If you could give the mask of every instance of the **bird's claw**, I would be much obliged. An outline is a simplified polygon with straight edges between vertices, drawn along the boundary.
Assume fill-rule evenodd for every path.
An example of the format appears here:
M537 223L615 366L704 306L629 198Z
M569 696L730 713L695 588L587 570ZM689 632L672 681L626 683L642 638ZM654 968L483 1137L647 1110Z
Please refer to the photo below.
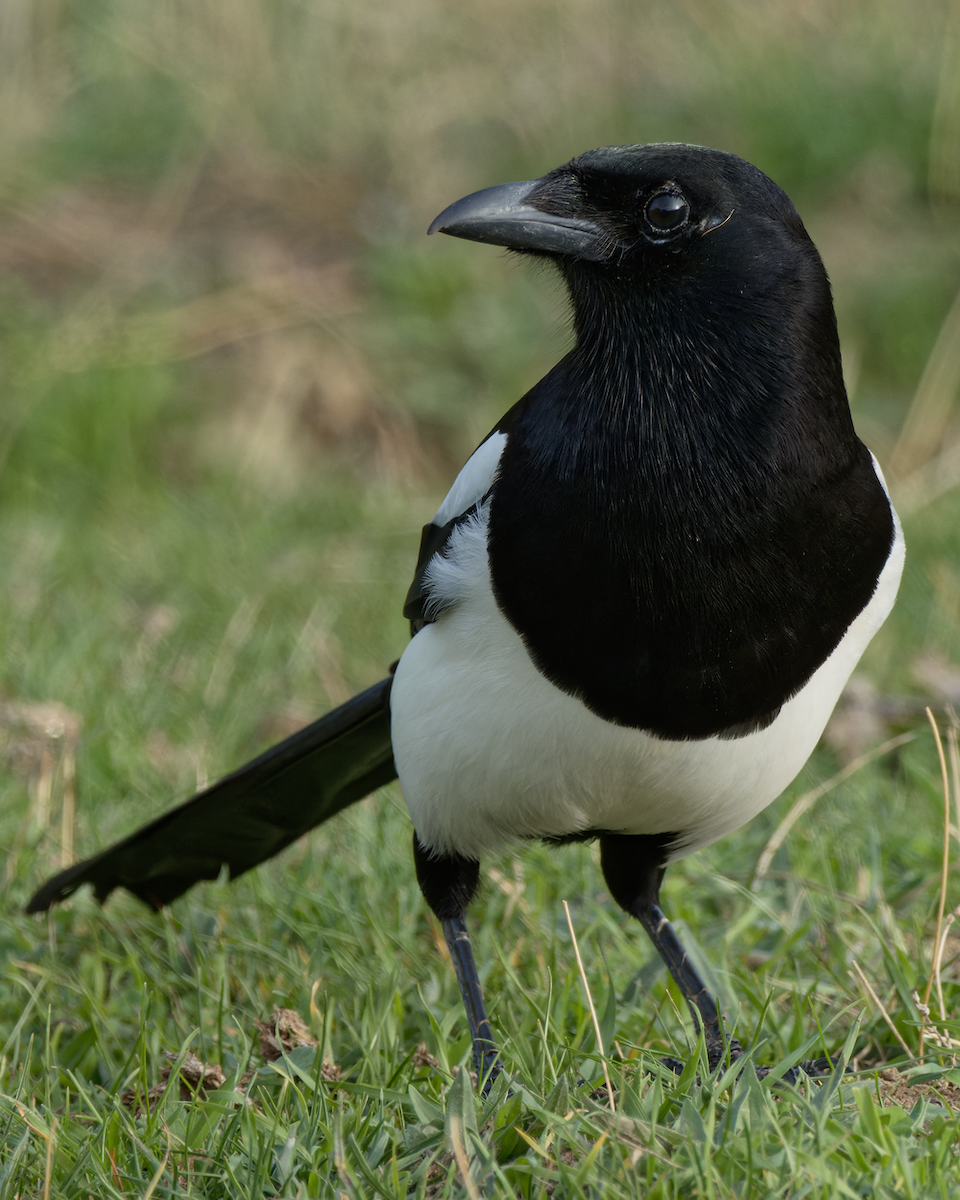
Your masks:
M474 1070L472 1074L477 1082L481 1098L486 1100L503 1067L499 1054L495 1053L474 1054Z
M820 1057L815 1060L805 1060L790 1068L780 1076L777 1082L782 1082L791 1086L797 1086L802 1076L810 1078L822 1078L832 1073L840 1064L839 1056ZM678 1076L682 1074L686 1065L683 1061L670 1056L659 1059L660 1065ZM734 1064L744 1053L739 1044L731 1040L728 1066ZM768 1065L755 1066L757 1079L763 1080L775 1069ZM714 1059L712 1055L708 1055L708 1064L712 1072L725 1061L723 1057ZM737 1074L738 1081L743 1072Z

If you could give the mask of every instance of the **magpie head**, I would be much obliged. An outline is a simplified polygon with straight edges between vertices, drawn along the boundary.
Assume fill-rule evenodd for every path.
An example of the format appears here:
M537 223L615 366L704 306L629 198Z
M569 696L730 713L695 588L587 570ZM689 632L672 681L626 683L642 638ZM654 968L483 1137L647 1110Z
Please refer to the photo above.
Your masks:
M604 147L587 152L537 180L482 189L450 206L435 219L428 230L499 245L531 254L556 258L564 263L590 263L621 271L632 266L644 271L665 260L696 256L702 241L732 223L732 234L778 228L789 242L810 242L799 217L786 194L756 167L733 155L703 147L675 144Z
M760 170L734 155L694 145L653 144L593 149L537 180L485 189L453 204L436 218L429 230L498 245L556 263L571 297L575 345L537 394L540 409L551 395L563 410L562 429L550 442L556 454L582 455L613 443L585 436L584 422L620 420L624 445L639 437L659 437L664 463L710 463L721 473L734 458L770 475L786 469L784 463L828 458L832 469L843 470L858 446L847 404L836 321L826 271L789 197ZM549 425L540 414L538 429Z
M537 180L484 189L453 204L437 217L428 230L488 243L556 261L570 288L575 308L612 284L622 302L625 293L688 304L698 297L767 306L778 289L781 300L798 299L798 291L832 311L825 271L794 207L784 192L757 168L733 155L704 147L668 143L600 148L585 153Z
M484 189L453 204L437 217L428 230L493 244L556 262L571 294L578 345L597 362L608 361L610 353L636 345L662 364L661 374L679 377L694 367L708 373L726 362L727 394L795 391L829 396L831 404L845 408L836 324L826 271L787 194L757 168L732 154L697 146L665 143L601 148L587 152L537 180ZM744 363L754 363L756 378L742 378Z

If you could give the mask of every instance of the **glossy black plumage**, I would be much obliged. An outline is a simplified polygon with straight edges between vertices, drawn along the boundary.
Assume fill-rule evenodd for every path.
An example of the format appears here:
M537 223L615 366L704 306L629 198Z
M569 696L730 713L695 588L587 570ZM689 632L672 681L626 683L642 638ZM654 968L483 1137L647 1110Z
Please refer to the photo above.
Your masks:
M415 826L414 857L422 892L441 922L463 995L479 1074L489 1082L499 1064L464 918L479 880L481 855L509 840L537 837L556 843L600 836L602 869L617 903L640 920L706 1032L710 1065L740 1048L722 1030L715 1002L658 906L665 863L726 833L775 798L809 754L849 671L894 601L903 543L875 463L854 432L843 385L837 332L826 271L788 197L756 168L730 155L698 147L655 145L593 150L536 181L489 189L452 204L430 228L548 258L561 270L573 307L574 349L507 414L473 456L424 534L405 610L415 637L398 668L387 722L389 680L113 849L52 879L30 903L38 911L90 880L101 898L119 883L157 905L228 864L236 875L394 774L394 757Z

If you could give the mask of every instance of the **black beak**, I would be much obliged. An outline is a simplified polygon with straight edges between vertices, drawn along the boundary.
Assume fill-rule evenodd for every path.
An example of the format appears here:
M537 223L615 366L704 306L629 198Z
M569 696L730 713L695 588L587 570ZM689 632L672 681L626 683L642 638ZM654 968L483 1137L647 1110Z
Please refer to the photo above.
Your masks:
M453 236L515 249L589 259L607 257L602 252L603 235L598 227L586 219L553 215L528 205L524 201L543 181L537 180L500 185L473 193L449 206L431 224L427 234L442 232Z

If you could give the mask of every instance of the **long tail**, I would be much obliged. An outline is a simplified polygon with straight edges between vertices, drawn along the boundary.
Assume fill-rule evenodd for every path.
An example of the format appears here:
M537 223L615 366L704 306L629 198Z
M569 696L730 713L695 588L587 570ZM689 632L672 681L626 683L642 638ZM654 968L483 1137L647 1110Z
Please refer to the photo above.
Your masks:
M82 884L91 883L100 901L121 885L157 910L178 897L200 880L215 879L226 864L232 879L276 854L295 839L396 777L390 737L389 698L392 677L388 677L171 811L101 853L54 876L37 891L27 905L27 912L43 911L74 893Z

